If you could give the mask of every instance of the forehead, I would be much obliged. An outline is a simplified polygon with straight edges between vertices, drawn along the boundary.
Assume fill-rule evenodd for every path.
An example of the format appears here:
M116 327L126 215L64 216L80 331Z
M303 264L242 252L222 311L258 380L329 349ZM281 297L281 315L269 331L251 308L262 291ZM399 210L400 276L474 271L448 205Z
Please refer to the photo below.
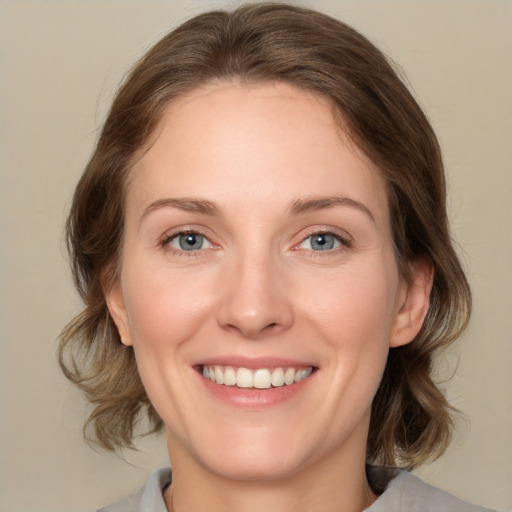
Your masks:
M334 109L329 100L321 96L284 83L245 84L244 83L210 85L199 88L172 103L162 117L142 156L133 167L128 186L128 202L151 202L163 194L171 196L206 196L210 199L232 205L239 199L242 205L253 199L260 204L279 198L283 201L299 197L344 194L364 203L372 203L374 208L386 208L385 184L376 168L357 146L335 118Z

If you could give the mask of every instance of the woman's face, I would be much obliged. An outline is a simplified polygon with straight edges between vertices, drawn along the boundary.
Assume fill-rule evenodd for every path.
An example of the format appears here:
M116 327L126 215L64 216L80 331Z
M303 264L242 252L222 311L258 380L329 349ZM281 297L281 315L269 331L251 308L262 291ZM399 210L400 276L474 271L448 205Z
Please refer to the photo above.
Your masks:
M364 460L371 403L379 384L390 345L406 344L414 335L410 328L409 289L399 277L393 250L387 199L383 180L369 162L335 124L330 104L324 99L284 84L246 85L234 84L203 87L173 104L165 114L148 149L132 170L127 187L125 235L119 279L106 296L124 344L133 345L140 375L152 403L165 423L173 465L185 464L234 479L279 478L307 468L323 460Z

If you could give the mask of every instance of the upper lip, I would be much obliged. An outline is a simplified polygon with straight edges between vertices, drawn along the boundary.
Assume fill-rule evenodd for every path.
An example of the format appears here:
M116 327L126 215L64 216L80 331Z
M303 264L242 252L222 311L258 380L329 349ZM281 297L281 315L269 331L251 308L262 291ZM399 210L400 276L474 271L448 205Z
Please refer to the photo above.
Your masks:
M281 357L267 356L251 358L240 356L228 355L230 356L218 356L206 358L199 361L192 366L230 366L238 368L257 369L261 368L298 367L315 367L312 363L307 361Z

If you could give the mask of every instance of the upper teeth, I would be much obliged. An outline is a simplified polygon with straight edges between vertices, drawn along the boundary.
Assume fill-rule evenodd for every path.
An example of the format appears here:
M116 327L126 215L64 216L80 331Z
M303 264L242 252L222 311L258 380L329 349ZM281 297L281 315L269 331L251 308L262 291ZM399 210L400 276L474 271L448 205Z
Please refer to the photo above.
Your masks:
M214 365L203 365L203 376L218 384L222 384L228 386L236 386L242 388L249 388L266 389L272 387L280 387L284 385L289 385L307 378L312 372L313 367L306 367L296 368L292 367L268 369L264 368L252 370L242 367L238 367Z

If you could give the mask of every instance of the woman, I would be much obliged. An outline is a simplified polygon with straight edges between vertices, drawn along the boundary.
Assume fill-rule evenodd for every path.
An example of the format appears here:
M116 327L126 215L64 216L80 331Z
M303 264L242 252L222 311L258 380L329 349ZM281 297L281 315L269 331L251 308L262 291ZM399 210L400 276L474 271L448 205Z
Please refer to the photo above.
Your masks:
M104 510L309 510L335 511L434 510L480 510L428 485L394 466L410 469L441 454L450 440L451 408L431 378L433 355L453 341L467 325L470 309L470 290L451 243L446 216L444 175L438 143L426 117L381 53L355 30L322 14L282 4L261 4L203 14L183 24L156 44L133 70L116 97L90 161L76 189L68 224L68 240L76 282L87 307L62 333L61 364L67 376L81 387L95 407L89 421L98 442L107 449L130 447L138 422L149 422L149 432L165 427L172 469L157 471L139 493Z

